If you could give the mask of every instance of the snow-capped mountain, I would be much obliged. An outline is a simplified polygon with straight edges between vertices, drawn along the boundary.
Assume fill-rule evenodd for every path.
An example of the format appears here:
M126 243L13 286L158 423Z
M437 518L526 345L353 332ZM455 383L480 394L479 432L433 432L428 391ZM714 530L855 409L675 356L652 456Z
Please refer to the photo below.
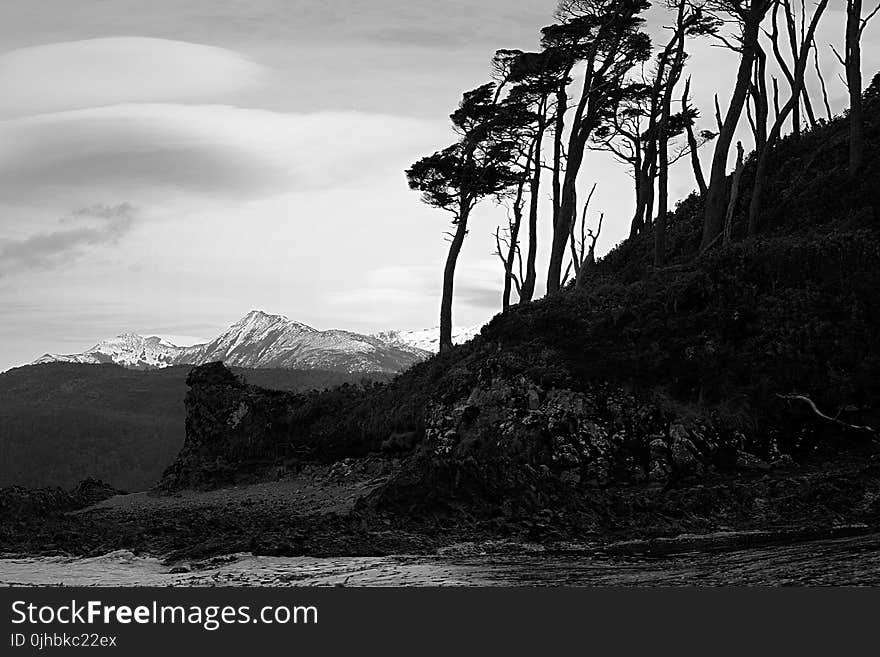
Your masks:
M188 348L181 362L203 363L221 360L230 365L251 368L320 369L354 372L397 372L428 356L426 352L405 350L374 337L340 330L320 331L282 316L253 311L210 343Z
M113 363L132 369L154 369L170 366L177 363L181 353L181 348L160 337L144 337L129 332L103 341L81 354L67 355L46 354L32 363L37 364L52 362L66 362L92 364Z
M408 330L391 330L375 334L375 337L390 345L396 346L402 349L413 349L420 352L425 351L435 353L439 352L439 327L426 329ZM463 344L479 334L481 329L480 325L466 327L454 327L452 335L453 344Z
M249 368L319 369L352 372L398 372L430 356L430 349L421 349L403 337L415 332L388 332L389 339L338 330L321 331L279 315L273 315L260 311L252 311L211 342L187 347L179 347L162 338L126 334L101 342L82 354L64 355L46 354L33 363L66 362L94 364L115 363L132 369L153 369L185 364L196 365L219 360L233 366Z

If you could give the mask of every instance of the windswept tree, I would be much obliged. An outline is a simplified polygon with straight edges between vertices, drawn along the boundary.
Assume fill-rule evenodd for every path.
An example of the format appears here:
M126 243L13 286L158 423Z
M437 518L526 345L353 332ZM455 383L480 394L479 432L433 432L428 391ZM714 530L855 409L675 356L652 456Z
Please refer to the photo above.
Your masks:
M721 237L725 222L728 197L727 164L731 146L753 79L753 69L760 46L759 41L762 24L772 6L777 0L707 0L703 9L724 22L734 22L737 27L731 40L718 35L731 49L739 53L739 62L736 80L727 112L721 122L713 156L705 204L703 227L700 252L707 250Z
M641 80L633 82L629 87L628 92L618 105L616 111L606 124L597 128L594 132L592 149L612 153L618 161L627 165L634 182L634 200L635 210L631 225L630 237L635 236L640 232L644 224L645 206L649 203L648 199L656 169L656 158L651 162L651 150L649 146L650 132L647 127L650 121L652 101L652 85L644 81L644 72Z
M650 56L650 39L641 29L644 22L640 14L650 6L646 0L562 0L557 13L560 22L543 30L543 45L561 54L571 64L570 71L579 63L578 76L583 76L582 87L570 119L563 176L558 191L549 261L547 285L548 293L556 292L561 286L562 269L571 230L577 218L577 182L587 145L594 131L613 116L626 84L627 72ZM557 110L558 117L564 117L568 95L563 90ZM563 132L559 120L556 133L558 142Z
M504 308L509 304L511 286L517 287L521 303L533 300L537 279L537 264L539 205L542 175L544 168L544 142L555 121L556 95L559 78L567 75L565 62L554 49L536 53L516 50L499 50L492 62L496 79L510 85L510 90L502 102L502 109L509 133L518 146L516 156L511 163L513 176L518 180L512 194L511 215L505 239L495 239L504 264L506 280L503 301ZM522 265L522 254L519 243L526 199L528 199L528 238L524 269L517 279L514 275L514 260Z
M442 209L452 214L453 230L444 271L440 316L440 350L443 354L452 347L452 310L455 271L462 246L468 231L468 223L472 210L483 198L495 196L516 182L511 177L509 164L515 144L506 136L498 104L499 89L491 82L465 94L458 108L450 117L459 139L456 143L417 162L406 172L410 188L421 192L423 201L430 206Z

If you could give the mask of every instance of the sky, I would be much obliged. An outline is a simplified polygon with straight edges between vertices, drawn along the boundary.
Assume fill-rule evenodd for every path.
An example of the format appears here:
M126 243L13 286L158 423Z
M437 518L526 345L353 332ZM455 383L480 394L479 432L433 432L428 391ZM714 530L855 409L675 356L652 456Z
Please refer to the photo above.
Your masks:
M0 0L0 345L0 371L47 353L74 353L121 332L168 336L182 344L210 338L254 308L279 313L321 329L342 328L363 332L435 326L450 215L424 206L407 186L403 171L415 160L452 142L448 119L462 92L487 81L490 57L499 48L537 49L539 28L552 22L554 0L40 0ZM482 323L499 311L502 275L491 235L507 214L488 201L476 211L457 274L454 321L458 326ZM599 183L592 207L607 215L598 251L605 252L627 235L632 211L632 186L624 168L606 156L590 155L581 176L581 187ZM697 106L710 118L713 93L731 87L737 62L725 49L699 42L689 65ZM828 43L841 44L843 28L842 0L833 0L819 37L820 51L835 111L844 107L845 95ZM695 185L686 159L672 171L671 198L684 198ZM867 29L863 49L866 83L880 64L877 30ZM668 17L655 8L650 15L650 30L659 36ZM712 149L702 152L706 168Z

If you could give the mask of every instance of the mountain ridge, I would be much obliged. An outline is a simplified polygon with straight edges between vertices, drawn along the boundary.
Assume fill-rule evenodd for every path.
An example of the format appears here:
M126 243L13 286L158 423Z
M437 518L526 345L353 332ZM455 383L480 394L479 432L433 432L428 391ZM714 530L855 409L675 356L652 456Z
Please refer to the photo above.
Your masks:
M143 336L129 332L101 341L86 351L76 354L45 354L30 364L35 365L57 362L88 364L115 364L131 369L158 369L180 365L199 365L217 360L243 368L319 369L351 372L374 372L395 373L427 358L438 350L438 329L404 330L391 330L368 335L339 329L319 330L281 315L252 310L211 341L182 348L159 336ZM455 333L456 343L467 341L479 332L479 326L458 328Z

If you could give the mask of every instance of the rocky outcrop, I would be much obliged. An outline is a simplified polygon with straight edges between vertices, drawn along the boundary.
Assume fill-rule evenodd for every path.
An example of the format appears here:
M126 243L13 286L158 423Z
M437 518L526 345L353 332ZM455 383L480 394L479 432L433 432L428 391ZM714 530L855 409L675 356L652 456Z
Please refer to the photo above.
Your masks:
M78 484L74 489L67 491L59 487L50 487L34 489L16 486L0 489L0 522L15 522L27 519L48 517L62 513L87 507L124 492L96 479L86 479Z
M364 502L370 509L409 514L460 510L468 514L521 516L588 500L592 490L624 485L664 488L724 471L769 468L769 463L792 464L790 455L749 453L745 435L715 420L684 420L655 400L612 384L596 384L577 390L539 385L527 376L478 376L475 384L443 399L434 397L421 408L421 429L391 431L379 441L354 437L353 447L334 458L327 452L341 428L322 424L326 412L314 413L314 397L266 390L246 384L219 362L193 369L188 379L186 441L175 463L165 472L161 487L166 490L218 487L275 478L309 461L332 461L374 453L404 461L402 469ZM348 432L366 434L366 426L357 423ZM370 403L369 391L351 392ZM351 407L340 402L340 411Z
M204 488L230 485L270 466L286 445L285 402L294 395L288 393L270 391L247 385L220 362L194 367L187 379L188 391L185 402L187 412L185 442L176 460L164 473L160 487L169 490L188 488Z
M659 406L613 385L596 385L580 391L542 387L521 376L510 379L497 378L477 384L467 397L452 403L436 404L426 410L425 439L404 470L371 498L377 508L395 512L417 513L454 509L477 515L528 516L546 509L579 504L590 499L591 490L623 485L667 486L737 466L731 457L744 440L740 433L707 423L687 424Z

